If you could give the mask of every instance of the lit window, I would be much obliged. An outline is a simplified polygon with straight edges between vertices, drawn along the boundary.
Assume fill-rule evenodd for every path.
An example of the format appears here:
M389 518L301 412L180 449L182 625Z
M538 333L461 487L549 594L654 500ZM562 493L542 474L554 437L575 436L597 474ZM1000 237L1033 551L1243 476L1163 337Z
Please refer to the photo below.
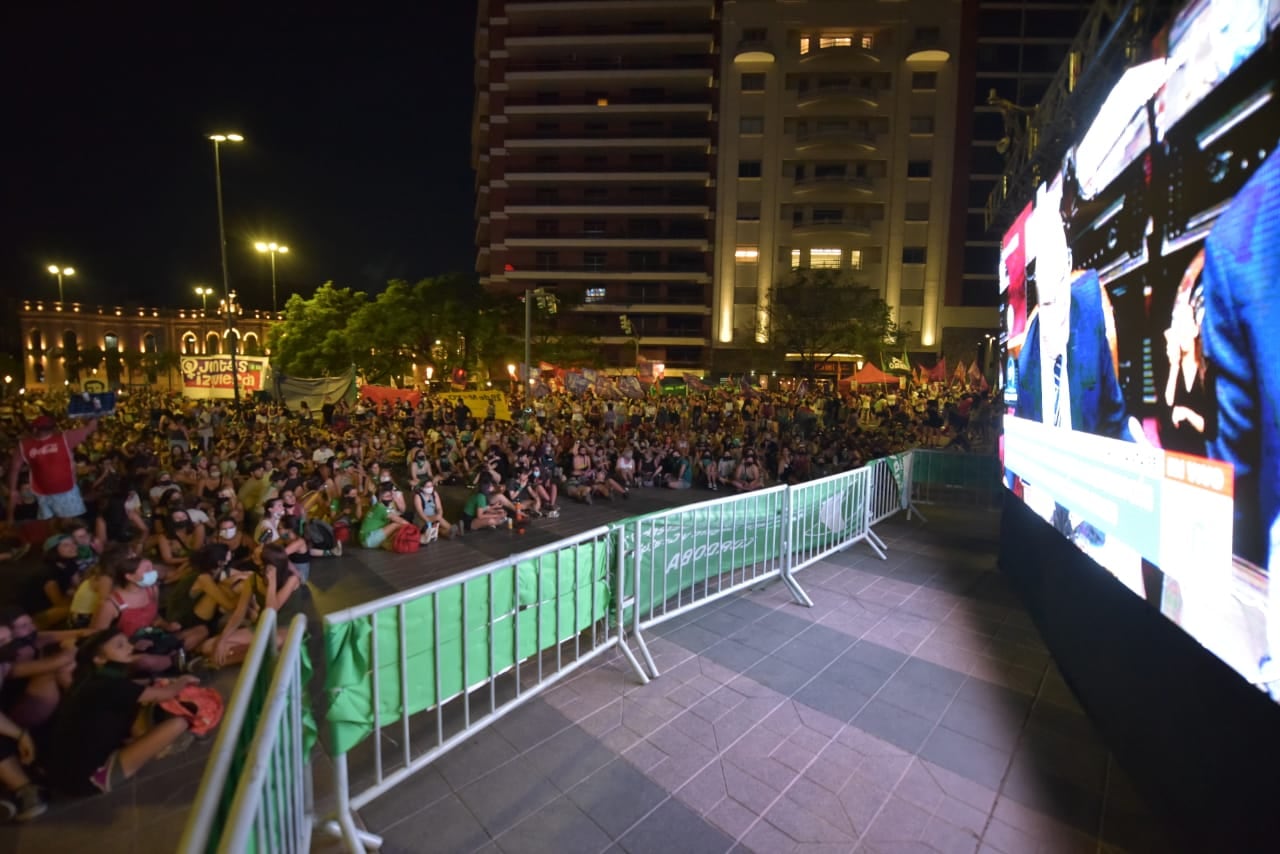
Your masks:
M860 47L865 50L871 50L874 46L874 36L870 34L863 34L859 39Z
M810 38L806 36L800 38L800 54L803 55L810 52Z
M738 247L735 252L735 260L739 263L758 263L759 253L757 247Z
M589 303L598 303L604 301L606 294L606 289L603 287L588 287L585 292L584 302Z
M801 265L801 249L793 249L790 251L791 267L793 269L798 269Z
M837 248L815 248L810 250L810 267L814 269L837 269L841 267L841 262L843 253L841 249Z
M837 34L839 35L822 36L819 40L819 45L820 49L825 49L837 47L851 47L853 43L853 38L851 34Z
M859 249L851 250L850 265L852 269L857 270L863 269L863 252Z

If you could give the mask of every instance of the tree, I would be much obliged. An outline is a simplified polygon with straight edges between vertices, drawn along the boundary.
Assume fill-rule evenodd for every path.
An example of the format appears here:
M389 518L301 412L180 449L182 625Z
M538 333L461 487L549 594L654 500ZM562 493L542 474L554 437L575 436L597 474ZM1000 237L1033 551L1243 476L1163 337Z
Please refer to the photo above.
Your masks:
M800 268L796 270L775 289L771 306L765 312L770 340L785 353L798 353L800 374L812 378L818 364L841 352L877 352L884 341L893 337L895 330L890 308L874 289L856 284L838 270Z
M337 288L328 282L319 287L309 300L296 293L290 297L285 307L286 319L272 326L269 337L272 360L276 368L286 374L308 377L333 376L344 374L357 360L358 354L348 328L351 320L369 301L365 292L354 292L349 288Z

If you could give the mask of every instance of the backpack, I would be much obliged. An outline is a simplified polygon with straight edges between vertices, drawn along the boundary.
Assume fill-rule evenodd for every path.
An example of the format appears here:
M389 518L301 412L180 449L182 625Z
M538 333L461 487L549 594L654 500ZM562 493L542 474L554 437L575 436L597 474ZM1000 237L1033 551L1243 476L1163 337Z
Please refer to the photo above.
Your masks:
M392 550L397 553L416 553L420 547L420 532L412 525L403 525L395 532L392 546Z
M343 519L334 523L333 527L336 540L345 545L351 541L351 525L347 520Z
M218 725L223 716L224 706L220 695L215 689L196 685L186 685L175 698L162 702L160 707L173 715L186 718L190 723L190 731L197 736L202 736L207 734Z
M327 551L333 549L339 541L334 527L325 521L319 520L310 520L305 527L305 537L309 544L313 548Z

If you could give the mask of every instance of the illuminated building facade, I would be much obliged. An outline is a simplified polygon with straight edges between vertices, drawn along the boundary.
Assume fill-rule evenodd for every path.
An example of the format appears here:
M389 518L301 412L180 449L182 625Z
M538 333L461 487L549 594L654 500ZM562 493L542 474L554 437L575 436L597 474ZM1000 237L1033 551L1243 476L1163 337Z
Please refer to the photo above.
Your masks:
M229 354L229 335L240 335L240 354L265 356L268 332L275 316L270 311L243 310L230 333L215 310L96 306L72 302L25 300L18 304L17 319L22 343L23 387L34 390L101 383L103 388L145 383L178 386L177 359L182 355Z

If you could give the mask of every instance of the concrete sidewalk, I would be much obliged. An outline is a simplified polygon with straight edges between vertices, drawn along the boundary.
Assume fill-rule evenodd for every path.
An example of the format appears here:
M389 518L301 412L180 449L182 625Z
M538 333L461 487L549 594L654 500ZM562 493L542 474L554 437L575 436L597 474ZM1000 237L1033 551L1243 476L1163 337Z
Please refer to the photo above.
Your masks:
M664 675L642 687L620 658L604 659L508 715L362 811L368 828L384 835L386 852L775 852L893 852L1178 851L1139 800L1077 706L1030 621L995 569L998 514L932 506L928 525L896 519L880 528L891 549L885 562L858 545L798 574L816 607L796 607L781 585L721 600L659 626L649 641Z

